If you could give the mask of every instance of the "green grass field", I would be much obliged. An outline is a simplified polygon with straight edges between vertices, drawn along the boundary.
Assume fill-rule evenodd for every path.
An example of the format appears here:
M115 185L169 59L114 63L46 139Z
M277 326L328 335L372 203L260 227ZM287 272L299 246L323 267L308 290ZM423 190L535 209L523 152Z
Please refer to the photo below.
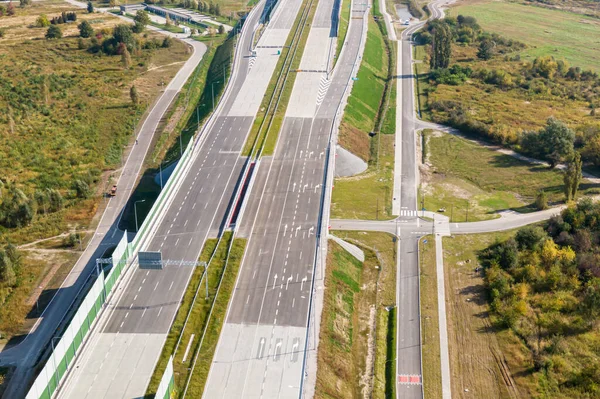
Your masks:
M393 236L384 233L335 231L335 235L362 248L365 252L365 260L363 264L334 242L329 243L325 284L324 308L321 320L320 337L318 356L318 373L315 398L362 398L365 392L370 393L367 397L382 398L395 398L395 323L390 323L390 313L386 308L395 304L396 265L395 252L396 246ZM373 371L368 370L369 364L369 347L372 351ZM376 334L376 339L370 348L369 335Z
M480 2L454 7L450 10L450 15L455 16L461 14L475 17L482 28L525 43L529 46L521 53L523 57L530 60L542 55L551 55L558 59L564 58L573 66L600 71L600 47L598 39L600 35L600 20L578 14L509 2L492 1L494 2Z
M376 23L371 18L369 22L369 26L366 44L362 62L357 75L358 81L354 82L351 95L348 100L348 104L345 110L344 121L359 129L364 132L369 132L373 130L379 107L384 92L385 84L387 77L387 55L382 35Z
M463 222L467 217L467 203L469 208L468 221L484 220L496 217L495 212L506 209L528 212L536 210L533 205L537 192L541 189L547 192L549 201L554 204L564 201L562 172L538 165L532 165L460 137L444 134L435 136L429 135L427 147L429 153L428 160L432 167L428 178L421 191L421 195L426 209L435 211L440 208L445 207L447 216L452 216L452 221ZM594 194L598 189L584 179L580 187L580 194Z
M432 236L426 236L427 242L423 240L419 240L420 274L420 289L422 338L423 384L424 393L426 398L438 398L442 396L441 377L441 371L439 331L439 319L437 297L437 280L435 255L436 245Z

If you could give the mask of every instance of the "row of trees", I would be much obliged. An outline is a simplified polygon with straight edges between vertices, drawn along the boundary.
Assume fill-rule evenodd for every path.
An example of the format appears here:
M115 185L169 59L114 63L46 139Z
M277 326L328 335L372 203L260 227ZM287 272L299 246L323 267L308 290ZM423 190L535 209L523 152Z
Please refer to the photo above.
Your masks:
M0 225L9 228L23 227L31 223L36 214L42 214L44 215L62 210L65 206L65 200L62 194L57 189L49 188L35 190L32 195L28 196L14 184L10 183L3 184L0 180ZM89 183L84 179L74 179L70 190L68 194L70 198L77 199L85 199L92 196L92 190Z

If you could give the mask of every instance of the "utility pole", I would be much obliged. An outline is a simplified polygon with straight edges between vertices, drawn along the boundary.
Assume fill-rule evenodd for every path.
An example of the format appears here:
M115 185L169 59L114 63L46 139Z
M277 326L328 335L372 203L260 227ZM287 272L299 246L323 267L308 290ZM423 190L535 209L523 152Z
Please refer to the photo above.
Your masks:
M214 84L219 83L220 83L220 81L216 81L211 84L212 90L212 108L214 112L215 106L214 89Z
M145 199L140 200L136 201L134 203L135 224L136 226L136 234L138 231L138 225L137 208L137 203L145 202Z
M451 208L451 216L449 222L452 222L453 216L453 206L454 206L452 203Z
M208 288L208 272L207 274L208 263L206 262L204 262L205 274L205 280L206 294L205 298L207 301L209 297Z
M469 201L467 202L466 215L466 222L468 222L468 218L469 206Z

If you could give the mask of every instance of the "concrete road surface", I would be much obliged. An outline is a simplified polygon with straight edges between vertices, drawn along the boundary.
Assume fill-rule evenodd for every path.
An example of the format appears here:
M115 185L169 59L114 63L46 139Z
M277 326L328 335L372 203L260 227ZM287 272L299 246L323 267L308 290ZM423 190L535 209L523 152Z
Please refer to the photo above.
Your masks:
M223 105L205 139L194 155L193 163L146 249L163 251L163 259L190 261L196 260L206 238L211 231L217 231L221 226L245 160L240 153L279 55L270 48L258 53L256 59L250 58L251 30L260 15L261 4L246 23L237 47L242 53L236 60L231 88L223 101ZM118 294L109 305L110 311L102 319L76 363L75 367L59 396L65 398L136 397L143 396L147 384L192 272L191 268L174 265L160 271L135 269L121 286ZM277 34L287 36L291 25L281 23L278 15L285 17L299 0L283 0L287 3L273 19L261 40L281 40ZM239 96L246 98L245 107L240 107ZM274 26L278 32L270 31Z
M363 0L355 0L353 18L346 40L346 47L331 77L327 72L335 42L332 28L336 23L335 0L321 0L318 5L301 63L303 72L297 76L274 156L262 158L257 181L251 192L245 222L252 226L241 226L241 231L249 231L249 242L204 393L204 398L296 398L300 396L307 334L307 326L314 276L318 224L321 216L325 162L335 116L358 59L361 39L365 33L362 19L366 13ZM317 282L317 289L322 288L322 282Z

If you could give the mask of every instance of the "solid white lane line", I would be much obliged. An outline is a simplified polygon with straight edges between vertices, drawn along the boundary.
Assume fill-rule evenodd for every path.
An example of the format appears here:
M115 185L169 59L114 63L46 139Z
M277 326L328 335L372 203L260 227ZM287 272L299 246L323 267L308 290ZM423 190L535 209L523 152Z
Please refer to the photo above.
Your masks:
M172 281L170 285L169 289L170 291L174 283L174 281Z

